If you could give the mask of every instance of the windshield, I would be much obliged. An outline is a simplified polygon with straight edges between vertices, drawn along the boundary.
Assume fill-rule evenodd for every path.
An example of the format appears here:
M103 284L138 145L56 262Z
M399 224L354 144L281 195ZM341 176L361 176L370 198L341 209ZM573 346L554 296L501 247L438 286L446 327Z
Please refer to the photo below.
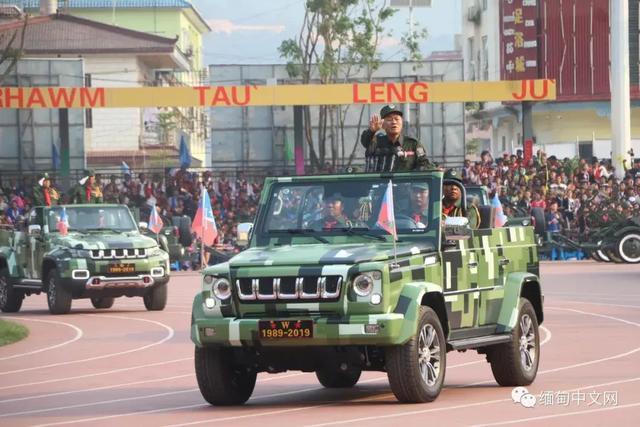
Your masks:
M267 212L262 223L262 233L271 235L284 233L305 235L366 234L370 236L384 236L390 234L379 224L386 222L379 220L387 211L383 207L383 199L389 183L388 179L370 178L359 180L346 180L342 182L316 183L278 183L273 186L269 199ZM430 177L423 177L416 181L393 180L393 208L395 215L395 223L398 234L423 234L440 226L433 218L439 216L433 214L434 194Z
M81 207L67 206L65 207L68 220L68 231L107 231L109 230L121 232L138 230L134 222L128 209L123 206L105 206L95 205ZM58 232L57 225L60 219L63 207L55 207L48 210L48 224L49 232Z

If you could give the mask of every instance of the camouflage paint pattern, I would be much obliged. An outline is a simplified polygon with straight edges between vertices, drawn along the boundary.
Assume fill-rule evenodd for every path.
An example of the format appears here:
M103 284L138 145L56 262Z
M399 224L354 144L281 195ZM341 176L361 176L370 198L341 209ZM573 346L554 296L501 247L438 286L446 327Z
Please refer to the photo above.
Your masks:
M397 345L407 342L416 332L419 309L426 294L436 295L444 301L449 336L459 333L473 333L482 327L493 333L509 332L515 325L514 309L517 313L521 287L528 282L538 282L538 257L533 228L517 227L475 230L470 239L440 244L441 229L413 240L400 236L395 262L393 242L362 242L362 238L346 235L327 244L309 238L304 244L275 245L253 236L250 248L227 262L205 269L202 274L230 279L233 297L223 301L215 297L210 286L203 282L202 292L195 296L192 311L192 341L197 345L262 346L353 345ZM238 280L264 279L267 286L272 278L321 277L339 276L343 281L339 297L331 300L303 300L245 301L238 297ZM313 320L313 338L269 340L257 337L259 320ZM260 202L258 217L263 216L272 184L283 180L311 182L343 179L341 176L268 178ZM357 296L353 289L354 278L363 273L369 273L374 278L372 295L381 295L380 304L374 304L370 297ZM412 177L427 175L439 180L440 186L430 191L440 201L442 172L413 172ZM432 220L439 224L441 208L437 201ZM367 333L365 325L377 325L377 332ZM370 176L379 180L380 174L356 175L356 177Z

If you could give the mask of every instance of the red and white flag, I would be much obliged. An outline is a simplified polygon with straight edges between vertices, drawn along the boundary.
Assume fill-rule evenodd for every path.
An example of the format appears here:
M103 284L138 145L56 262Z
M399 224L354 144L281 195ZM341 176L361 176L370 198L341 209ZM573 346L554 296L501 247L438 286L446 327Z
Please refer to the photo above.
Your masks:
M148 229L157 234L160 233L161 230L164 224L157 211L155 202L153 203L151 207L150 217L149 220Z
M390 180L384 195L376 224L385 230L393 236L394 240L397 240L397 233L396 229L395 220L393 196L393 188L391 180Z
M192 224L192 228L195 234L202 240L203 244L209 246L213 245L218 235L218 233L212 209L209 194L203 185L201 191L200 203Z
M68 216L66 211L66 207L63 207L60 216L56 225L57 230L61 233L60 234L64 236L68 234L69 227L69 223Z

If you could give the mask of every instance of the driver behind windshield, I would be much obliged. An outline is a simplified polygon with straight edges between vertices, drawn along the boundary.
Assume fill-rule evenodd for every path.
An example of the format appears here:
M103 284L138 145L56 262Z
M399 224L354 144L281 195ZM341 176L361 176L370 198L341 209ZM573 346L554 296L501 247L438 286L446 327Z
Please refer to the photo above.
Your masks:
M312 228L317 229L329 229L351 227L351 222L344 213L343 197L338 193L325 198L323 202L323 210L321 219L312 223Z
M413 183L410 188L410 204L409 208L399 212L402 215L410 217L416 224L416 228L426 228L428 225L428 221L429 187L427 183Z
M478 229L480 222L480 214L478 208L474 205L469 206L467 212L464 212L462 206L462 191L461 193L462 182L455 170L449 170L444 174L444 178L449 181L443 185L443 192L444 196L442 202L442 210L443 218L450 217L467 217L469 221L469 225L471 229Z

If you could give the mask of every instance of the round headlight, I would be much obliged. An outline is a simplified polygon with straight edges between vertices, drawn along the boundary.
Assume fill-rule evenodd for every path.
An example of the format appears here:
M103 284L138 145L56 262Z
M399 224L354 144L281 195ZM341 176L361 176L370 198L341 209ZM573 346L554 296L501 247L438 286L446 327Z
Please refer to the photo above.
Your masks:
M209 275L205 275L203 279L203 280L206 285L210 285L212 284L214 280L214 276Z
M231 296L231 285L229 281L225 278L219 278L213 282L212 289L213 292L216 297L221 300L225 300Z
M373 287L373 279L367 274L361 274L354 279L353 286L355 292L358 296L365 297L371 294Z

